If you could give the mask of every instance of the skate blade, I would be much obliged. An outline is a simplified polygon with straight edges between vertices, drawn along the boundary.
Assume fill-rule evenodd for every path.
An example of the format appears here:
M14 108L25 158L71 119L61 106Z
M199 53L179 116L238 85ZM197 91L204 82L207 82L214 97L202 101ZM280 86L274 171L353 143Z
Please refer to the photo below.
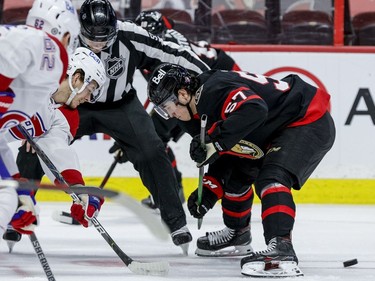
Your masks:
M271 261L270 269L266 270L264 262L250 262L243 265L242 268L241 273L246 276L262 278L275 278L296 277L300 277L304 275L298 266L296 262L292 261Z
M142 206L146 209L148 209L151 213L156 215L160 215L160 209L158 208L151 208L150 206L143 204L140 205Z
M189 256L188 255L189 246L190 242L182 244L179 245L181 248L183 252L184 257L185 256Z
M215 251L205 250L197 248L195 252L196 255L204 257L218 257L239 256L245 256L253 252L253 248L249 245L245 245L247 246L232 246L228 247Z
M156 209L150 209L152 214L156 215L160 215L160 209L158 208L154 208Z
M9 253L12 253L14 246L17 242L8 240L6 240L7 245L9 250Z

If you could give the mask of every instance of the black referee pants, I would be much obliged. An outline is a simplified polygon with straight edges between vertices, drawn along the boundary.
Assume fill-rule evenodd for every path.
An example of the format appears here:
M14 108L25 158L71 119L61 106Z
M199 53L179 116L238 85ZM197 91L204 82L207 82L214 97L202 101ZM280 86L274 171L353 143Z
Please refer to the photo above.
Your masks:
M101 107L99 102L93 107L82 105L78 107L80 118L80 122L76 138L97 133L104 133L110 136L124 148L127 157L134 167L139 173L142 181L152 195L156 203L159 207L162 218L172 232L186 225L186 217L178 196L177 189L177 182L170 162L165 151L163 143L156 133L153 123L150 117L143 107L136 95L129 94L124 99L122 103L117 104L110 108L105 103Z

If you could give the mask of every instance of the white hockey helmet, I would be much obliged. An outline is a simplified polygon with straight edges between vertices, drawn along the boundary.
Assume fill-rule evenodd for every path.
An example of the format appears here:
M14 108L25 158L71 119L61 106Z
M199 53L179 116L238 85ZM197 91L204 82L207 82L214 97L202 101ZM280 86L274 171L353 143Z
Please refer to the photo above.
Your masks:
M54 36L61 41L64 35L69 32L71 37L67 50L69 55L73 54L78 45L79 41L78 37L80 29L80 25L76 9L70 0L35 0L32 7L29 11L28 15L26 19L26 24L42 30Z
M99 99L103 92L101 89L104 84L106 80L106 74L104 66L101 60L95 53L88 49L83 47L79 47L71 57L69 63L67 72L69 85L72 91L72 92L66 104L69 105L72 100L77 94L82 92L90 82L94 80L98 83L98 88L92 93L88 102L93 103ZM74 74L80 68L84 73L84 83L80 89L74 88L72 84L72 78Z

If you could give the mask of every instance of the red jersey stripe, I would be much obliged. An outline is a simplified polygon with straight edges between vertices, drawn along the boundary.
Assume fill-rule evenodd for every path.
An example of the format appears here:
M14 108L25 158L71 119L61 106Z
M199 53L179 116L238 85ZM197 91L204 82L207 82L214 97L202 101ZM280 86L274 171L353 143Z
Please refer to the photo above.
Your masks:
M251 208L245 211L241 212L234 212L224 208L223 206L222 209L223 213L231 217L240 218L245 216L249 214L250 212L251 214Z
M288 206L282 205L277 205L272 207L271 207L262 212L262 220L263 220L270 215L280 213L284 213L292 217L293 218L295 218L295 210L294 210Z
M6 91L8 89L10 84L11 84L14 79L12 78L7 77L1 74L0 75L0 91Z
M291 194L291 193L290 189L284 186L278 186L280 187L273 186L268 188L262 193L261 198L264 198L266 195L274 193L283 192Z
M68 58L69 60L68 54L65 48L59 40L55 37L48 34L47 34L58 46L60 50L60 58L63 64L63 71L60 79L59 84L66 78L68 66Z
M253 196L253 190L251 187L247 193L242 196L236 197L238 196L231 196L227 194L224 195L224 199L225 198L231 201L240 202L245 201L249 199Z
M292 123L287 126L289 127L294 127L309 124L317 120L323 116L329 109L329 107L330 95L326 92L318 88L316 94L309 105L307 110L305 116L297 121Z

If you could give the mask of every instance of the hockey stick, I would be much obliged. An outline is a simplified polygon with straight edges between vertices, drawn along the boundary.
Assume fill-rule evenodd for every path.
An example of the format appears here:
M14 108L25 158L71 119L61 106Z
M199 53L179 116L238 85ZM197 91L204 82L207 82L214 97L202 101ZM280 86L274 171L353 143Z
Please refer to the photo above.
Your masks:
M78 222L72 218L70 213L63 211L55 211L52 216L53 219L61 223L63 223L73 225L79 225L79 222ZM104 188L104 187L111 175L120 159L122 155L122 152L120 148L116 153L114 160L108 170L105 176L99 186L99 188Z
M46 257L41 247L35 232L32 232L32 233L28 235L32 245L41 265L46 276L49 281L54 281L57 279L55 279L53 274ZM8 252L12 252L12 247L8 244L10 251ZM19 200L18 204L19 206L22 204ZM4 185L7 186L14 186L11 184L7 184L9 185ZM1 183L5 182L9 182L7 181L2 181ZM1 189L1 184L0 187Z
M37 238L35 233L31 233L33 234L28 235L29 237L36 254L39 260L47 278L50 281L54 281L56 280L52 272L48 262L45 255Z
M135 273L145 275L163 275L167 273L169 269L169 264L166 262L152 262L148 263L135 261L130 257L124 253L111 237L105 229L100 223L96 217L92 217L91 221L97 230L111 247L121 260L128 266L129 270ZM38 155L50 170L59 182L64 185L69 186L61 174L45 153L33 139L27 131L22 125L18 125L17 127ZM70 192L69 194L73 200L73 201L77 202L81 201L75 192Z
M66 193L87 194L94 195L100 197L105 197L110 198L112 202L119 204L126 208L139 217L144 224L149 228L150 232L154 234L158 239L165 240L169 239L169 234L167 228L161 223L155 219L154 215L150 214L147 209L146 209L133 199L129 196L123 193L115 191L111 189L107 189L103 190L93 186L67 187L66 185L62 185L40 184L39 182L33 181L20 182L13 180L0 180L0 188L5 187L9 187L25 189L32 190L42 189L49 190L58 190L62 191Z
M197 207L199 211L199 206L200 206L202 201L203 183L204 170L204 166L203 166L199 168L199 177L198 190L198 194ZM201 118L201 120L200 127L201 125L200 132L200 140L202 145L205 145L205 130L207 122L207 115L205 114L203 114ZM203 218L199 218L198 221L198 230L200 229L203 221Z
M122 155L122 152L120 148L116 153L114 160L108 170L100 185L99 184L99 188L103 189L105 185L110 177L120 159Z
M46 190L58 190L67 193L85 194L89 194L100 197L105 197L109 198L114 202L127 207L132 204L137 203L133 199L128 196L124 194L111 189L100 189L95 186L67 186L63 184L51 185L53 184L42 184L36 181L27 181L5 180L0 180L0 188L6 187L10 187L22 189L33 190L41 189ZM144 208L138 204L136 204L138 210L144 210Z

